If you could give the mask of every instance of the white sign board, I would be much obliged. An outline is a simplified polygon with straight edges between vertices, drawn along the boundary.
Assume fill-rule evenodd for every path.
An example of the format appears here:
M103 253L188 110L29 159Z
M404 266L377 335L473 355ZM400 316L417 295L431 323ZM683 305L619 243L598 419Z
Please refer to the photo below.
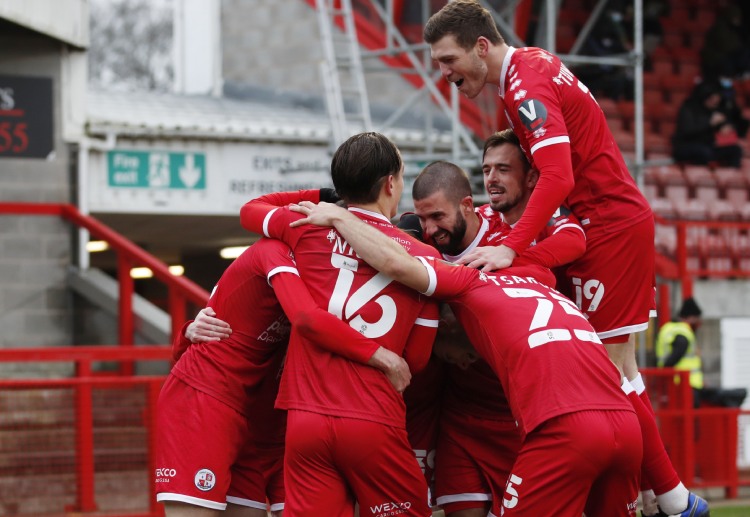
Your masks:
M330 156L325 146L297 146L277 144L213 143L179 147L170 144L147 146L129 146L120 141L118 148L104 152L91 151L87 184L89 210L93 213L132 213L237 215L242 205L251 199L271 192L330 187Z

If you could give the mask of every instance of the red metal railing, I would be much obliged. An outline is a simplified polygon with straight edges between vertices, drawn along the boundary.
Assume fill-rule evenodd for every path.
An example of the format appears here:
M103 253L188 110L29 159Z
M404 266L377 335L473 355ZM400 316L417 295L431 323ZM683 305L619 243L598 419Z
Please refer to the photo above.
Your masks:
M58 494L68 491L61 472L36 490L35 495L42 500L45 490L57 494L55 502L60 508L46 508L45 514L60 515L76 512L96 515L103 501L97 501L95 486L95 421L103 421L96 412L111 410L111 406L94 408L93 389L115 390L120 394L134 387L142 387L145 394L139 425L146 429L146 461L142 475L148 479L148 502L142 511L113 512L111 508L106 513L111 517L161 517L164 509L156 502L153 478L155 470L154 452L155 448L155 413L157 399L165 376L131 376L94 374L92 364L96 361L171 361L171 346L157 346L119 347L115 346L88 346L84 347L61 347L37 349L18 349L0 350L0 363L33 362L72 362L75 366L75 377L48 379L0 379L0 394L11 392L20 394L24 389L28 393L37 390L47 398L53 398L52 393L73 390L73 412L75 471L75 503L65 506L65 497ZM22 418L13 416L29 409L8 407L7 400L3 397L4 404L0 403L0 430L8 440L13 432L22 433L29 431L22 426L12 426L13 422ZM53 418L51 409L44 412L43 425L57 436L66 425L65 418ZM11 472L19 466L6 458L2 468ZM9 514L33 514L23 511L24 501L14 503L17 509ZM119 496L124 495L105 491L104 498ZM0 447L0 454L9 454L5 447ZM28 426L41 425L37 422L28 422ZM12 496L4 494L5 504ZM0 504L0 516L6 514ZM62 409L53 404L56 410Z
M123 345L132 345L134 341L134 317L132 308L134 288L134 282L130 275L130 269L135 266L146 266L152 270L155 278L164 283L168 289L168 311L171 318L171 335L173 339L186 319L186 303L191 303L198 307L204 307L210 295L207 291L188 279L171 274L167 265L132 242L122 235L89 216L80 213L74 205L66 204L23 203L0 202L0 214L11 215L52 216L61 217L77 226L88 230L92 236L106 241L117 254L119 293L119 309L118 313L119 343Z
M749 411L742 411L736 408L716 407L704 407L694 408L692 389L689 384L689 372L675 370L671 368L647 368L642 371L664 442L673 464L685 485L694 488L723 487L728 498L736 498L739 486L750 486L750 479L741 478L738 465L739 419L741 415L750 415Z

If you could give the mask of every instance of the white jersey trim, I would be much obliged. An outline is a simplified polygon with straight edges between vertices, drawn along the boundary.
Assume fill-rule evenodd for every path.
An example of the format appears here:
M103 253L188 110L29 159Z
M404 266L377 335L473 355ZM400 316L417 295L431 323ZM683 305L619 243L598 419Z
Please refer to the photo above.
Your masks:
M230 496L226 496L227 503L230 503L246 507L259 509L266 510L267 506L265 502L261 502L253 500L238 497Z
M263 224L262 231L263 229L263 235L267 237L271 237L270 236L268 232L268 227L270 220L271 217L278 208L274 208L274 209L267 213L264 219Z
M282 511L284 508L284 503L275 503L270 505L270 510L271 512Z
M391 225L392 223L386 216L380 213L360 208L350 206L348 209L351 212L355 212L364 214L374 218L381 219Z
M287 266L280 266L274 268L268 272L267 277L267 281L268 285L272 287L270 280L275 275L281 273L291 273L297 275L299 278L299 273L297 269L293 267Z
M552 137L538 142L535 145L531 147L530 152L532 155L539 149L544 147L561 143L570 143L569 136L565 135L565 136Z
M460 494L456 494L441 496L436 498L436 504L440 505L458 502L473 501L491 501L493 496L489 493L462 493Z
M185 495L173 493L164 493L158 493L156 498L157 502L166 501L177 501L217 510L225 510L227 505L224 503L219 503L217 502Z
M648 328L648 322L638 324L622 327L615 329L603 332L598 332L597 334L600 339L606 339L619 336L643 331Z
M504 99L505 87L505 78L507 74L508 69L510 65L511 58L514 53L516 49L511 46L509 46L501 68L499 88L499 96Z
M430 297L434 292L437 286L437 282L436 273L434 269L428 262L424 257L417 257L418 260L420 260L427 271L429 280L427 289L422 293Z
M439 320L430 319L422 318L417 318L415 321L415 325L419 325L427 327L437 328L439 325Z
M444 254L442 255L445 260L449 262L454 263L460 259L478 246L479 243L489 229L489 221L480 215L478 213L477 215L481 221L480 228L474 240L469 245L466 249L459 254L455 256Z
M554 230L553 235L557 233L561 230L565 228L574 228L580 231L584 235L584 239L586 236L585 232L582 227L576 224L570 223L565 224L561 225Z

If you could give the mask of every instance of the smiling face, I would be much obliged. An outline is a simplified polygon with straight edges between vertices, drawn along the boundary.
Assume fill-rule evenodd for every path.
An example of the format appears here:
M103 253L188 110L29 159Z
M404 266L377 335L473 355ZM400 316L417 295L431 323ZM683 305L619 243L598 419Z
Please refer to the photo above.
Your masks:
M432 242L440 252L449 255L459 255L466 247L463 242L467 231L467 224L463 212L463 204L451 202L442 191L438 190L431 195L419 200L414 200L414 207L423 229L423 235Z
M472 48L467 50L460 46L453 35L448 34L435 43L431 44L431 56L438 64L442 75L447 81L455 84L460 92L469 98L474 98L479 94L486 83L488 74L486 62L481 58L486 55L489 43L485 38L480 37Z
M484 155L482 167L484 176L484 185L490 201L491 208L506 215L506 219L511 225L519 218L524 209L536 182L537 174L535 170L527 170L520 148L509 143L505 143L488 149ZM517 211L519 217L513 217Z

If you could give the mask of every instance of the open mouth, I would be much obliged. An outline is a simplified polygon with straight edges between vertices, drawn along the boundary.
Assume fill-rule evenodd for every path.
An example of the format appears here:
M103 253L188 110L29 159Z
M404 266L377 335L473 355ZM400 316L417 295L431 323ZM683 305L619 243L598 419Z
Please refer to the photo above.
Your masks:
M500 187L490 187L488 189L487 188L488 194L491 199L495 199L498 198L504 194L505 194L506 190L504 188Z
M460 79L453 84L457 85L455 86L460 89L461 86L464 82L464 78Z

